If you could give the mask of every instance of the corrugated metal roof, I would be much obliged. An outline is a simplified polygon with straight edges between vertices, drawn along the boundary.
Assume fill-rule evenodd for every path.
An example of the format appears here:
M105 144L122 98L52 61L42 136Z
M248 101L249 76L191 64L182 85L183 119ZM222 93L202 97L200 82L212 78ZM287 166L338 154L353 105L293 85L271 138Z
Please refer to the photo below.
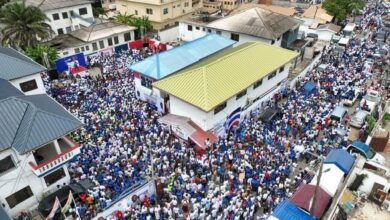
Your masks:
M303 183L289 200L297 206L307 211L310 211L311 206L316 187L314 185L304 184ZM314 216L319 219L320 219L323 214L326 210L332 198L323 188L319 187L316 203L316 205L314 209Z
M57 9L74 6L86 4L90 4L94 1L88 0L26 0L26 4L28 5L32 5L37 6L41 4L42 2L42 4L39 8L43 11L47 11Z
M0 53L0 77L7 80L11 80L38 73L42 72L46 70L44 67L28 58L16 51L12 49L1 48Z
M276 217L280 220L315 220L315 218L311 216L307 213L296 206L291 202L287 200L283 200L285 201L280 202L274 210L272 215Z
M131 31L136 29L135 27L117 23L115 22L108 21L103 23L96 24L73 31L69 33L72 36L85 42L90 42L109 37L113 35L117 35L123 33L127 33Z
M361 141L360 140L356 140L352 142L351 145L357 148L363 150L361 151L367 152L369 150L369 146Z
M15 87L8 81L0 78L0 100L13 96L22 96L23 94L22 92Z
M226 50L215 55L168 78L156 82L152 85L205 111L209 111L257 81L263 78L287 63L297 56L296 52L258 42L243 44L237 47Z
M286 31L297 28L301 22L297 19L270 11L270 10L263 9L258 7L255 7L221 19L215 21L208 24L207 27L220 30L225 30L231 32L241 33L253 36L274 40L278 38L283 35Z
M354 157L345 150L343 149L333 149L327 156L325 160L324 159L324 163L329 164L335 164L341 170L346 174L349 173L350 170L354 163L355 159Z
M207 57L224 49L233 45L235 41L225 38L215 34L209 34L205 36L189 42L182 45L166 51L154 55L138 63L129 67L131 69L153 78L156 79L160 79L165 77L199 61Z
M15 148L21 155L39 147L78 128L82 127L82 123L51 98L45 94L42 95L11 97L0 101L0 111L1 115L0 120L0 150L4 150L11 147Z

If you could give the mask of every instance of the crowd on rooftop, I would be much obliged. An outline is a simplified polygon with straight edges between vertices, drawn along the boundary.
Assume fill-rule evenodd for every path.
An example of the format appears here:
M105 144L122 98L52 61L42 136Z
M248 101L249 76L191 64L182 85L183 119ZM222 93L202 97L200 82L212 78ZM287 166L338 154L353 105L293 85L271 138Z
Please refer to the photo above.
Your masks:
M89 59L90 66L101 66L103 71L101 75L96 77L90 76L82 77L69 75L61 77L56 83L46 81L49 93L70 111L81 119L85 127L71 136L82 144L82 153L70 163L69 170L75 182L84 179L91 179L95 186L80 196L81 204L79 208L80 215L84 218L91 218L118 199L127 189L156 176L164 186L162 195L141 198L133 198L125 211L117 212L113 218L140 219L249 219L255 216L259 219L265 218L280 201L291 196L296 188L302 183L311 181L313 174L309 168L299 168L298 163L300 158L307 158L309 163L311 154L326 155L329 149L347 147L347 133L340 135L337 130L348 130L346 123L333 121L328 117L336 105L340 105L345 97L355 96L355 88L366 88L380 89L378 84L366 85L366 80L372 76L372 68L366 65L369 59L373 65L382 63L379 57L374 56L379 49L375 41L369 37L352 36L350 42L344 51L337 50L335 45L329 45L322 52L319 64L327 64L326 70L313 69L302 79L297 87L291 88L282 100L278 99L271 100L269 105L277 109L278 115L269 123L256 119L261 109L252 112L238 127L221 137L202 154L198 154L194 148L172 135L159 124L158 119L161 115L154 106L137 99L134 91L133 74L128 70L127 66L143 59L151 53L147 49L124 51L113 55L93 57ZM381 26L380 15L386 12L380 7L371 6L364 9L362 27L365 35ZM313 82L317 85L313 91L307 91L301 86L309 82ZM310 164L316 165L315 158Z

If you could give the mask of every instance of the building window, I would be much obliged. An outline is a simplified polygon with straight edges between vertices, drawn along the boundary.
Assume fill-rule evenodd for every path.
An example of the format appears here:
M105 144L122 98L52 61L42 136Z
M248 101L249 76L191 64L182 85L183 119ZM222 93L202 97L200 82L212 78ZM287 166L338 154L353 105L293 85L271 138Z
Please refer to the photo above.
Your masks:
M202 31L205 32L205 28L203 26Z
M26 200L32 196L33 196L33 194L31 190L30 186L28 186L24 188L7 197L6 196L6 200L10 208L12 208L19 204L20 203Z
M112 46L113 44L112 38L108 38L107 41L108 39L108 46Z
M114 44L118 44L119 43L119 39L118 36L114 36Z
M64 51L63 54L64 55L68 55L70 53L68 51Z
M104 41L99 41L100 50L101 48L102 50L105 46L104 45Z
M221 35L221 31L216 31L216 34Z
M163 11L164 16L166 14L168 14L168 8L164 8Z
M272 72L269 76L268 74L268 80L269 80L274 77L276 76L276 71Z
M92 43L92 45L93 51L97 51L98 50L97 43L96 42Z
M236 100L237 100L246 95L247 94L247 90L246 89L242 91L236 95Z
M66 12L62 12L62 15L63 19L67 19L68 17L68 13Z
M79 10L79 14L82 15L86 15L87 13L87 8L80 8Z
M280 73L284 71L284 66L282 66L281 68L280 66L279 73Z
M22 91L25 92L31 91L37 89L38 87L35 79L32 80L28 81L27 81L19 84Z
M136 15L138 15L138 10L135 10L134 13Z
M75 16L74 15L74 11L72 10L70 11L69 12L71 17Z
M75 53L80 53L80 49L78 48L76 48L74 49Z
M65 33L64 32L62 28L58 28L60 29L57 29L57 33L60 35Z
M63 168L61 166L61 168L51 173L44 177L44 179L46 183L47 186L49 186L66 176L66 175Z
M83 47L81 47L81 51L84 52L85 50L85 48Z
M276 40L278 41L282 38L280 37Z
M254 83L253 88L254 89L255 89L262 85L263 80L262 79Z
M188 1L187 3L186 1L184 4L184 7L188 7L189 5Z
M0 175L15 167L15 165L11 155L8 156L0 160Z
M67 27L66 28L66 33L70 33L72 30L71 31L71 26Z
M144 76L141 76L141 85L147 88L152 89L152 80L151 80L148 78Z
M151 15L153 14L153 10L149 8L146 9L146 14Z
M227 104L226 102L223 103L217 106L214 110L214 114L216 114L220 112L221 111L226 108Z
M209 32L207 33L211 33L212 32L211 29L206 30Z
M231 40L238 41L239 41L239 34L231 33Z
M200 27L196 26L196 30L200 30Z
M86 51L89 51L89 45L86 45L85 48Z
M129 33L125 33L124 35L124 39L126 42L131 40L131 34Z
M60 18L58 13L54 13L53 15L52 13L53 20L59 20Z
M193 29L192 25L188 25L187 27L188 31L192 31L192 27Z
M275 42L275 40L272 40L271 42L272 46Z

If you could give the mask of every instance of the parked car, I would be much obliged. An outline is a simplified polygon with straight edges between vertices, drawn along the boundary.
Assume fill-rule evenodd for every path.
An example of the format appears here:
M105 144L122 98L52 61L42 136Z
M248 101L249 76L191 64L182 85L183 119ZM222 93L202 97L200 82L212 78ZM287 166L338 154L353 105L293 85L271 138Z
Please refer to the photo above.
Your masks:
M332 121L343 122L346 116L347 116L348 110L348 109L342 106L336 106L332 113L331 112L330 119L332 119Z
M359 88L354 88L356 89L349 90L347 93L343 94L344 100L343 99L343 104L346 106L353 106L357 99L361 97L361 89Z
M360 103L360 107L364 110L368 111L368 112L372 113L375 111L381 100L381 97L378 91L373 90L369 90L365 96L362 99Z
M383 156L376 152L370 147L366 144L359 140L355 140L348 146L346 150L350 153L352 154L357 153L361 155L369 161L370 161L383 165L385 165L385 159Z
M366 119L369 114L367 111L359 110L359 111L355 113L352 117L352 118L349 123L349 125L357 128L361 128L364 124L366 120Z

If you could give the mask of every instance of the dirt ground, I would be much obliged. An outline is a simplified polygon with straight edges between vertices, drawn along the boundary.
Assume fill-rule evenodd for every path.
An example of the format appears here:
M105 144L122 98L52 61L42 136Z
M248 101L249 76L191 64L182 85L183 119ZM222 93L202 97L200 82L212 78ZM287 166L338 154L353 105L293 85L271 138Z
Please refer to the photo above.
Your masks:
M359 209L355 210L353 210L350 214L352 215L348 215L348 219L355 220L368 220L366 219L373 220L385 220L390 219L390 211L384 210L383 210L377 205L371 202L367 201L368 202L365 202L363 207L359 207Z

